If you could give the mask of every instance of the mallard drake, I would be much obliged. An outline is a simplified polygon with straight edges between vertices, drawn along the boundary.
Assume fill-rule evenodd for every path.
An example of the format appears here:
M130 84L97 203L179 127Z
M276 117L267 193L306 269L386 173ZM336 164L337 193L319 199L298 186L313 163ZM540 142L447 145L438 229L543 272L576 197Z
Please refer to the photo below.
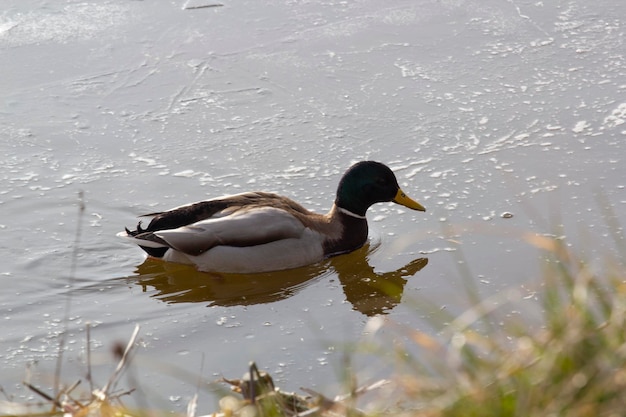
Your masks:
M153 219L145 229L140 222L135 230L126 229L118 235L128 238L141 247L149 256L167 261L195 265L200 271L232 273L245 273L264 272L294 268L318 262L329 257L353 251L364 245L368 238L367 209L375 203L392 201L414 210L426 211L422 205L408 197L400 188L392 170L384 164L372 161L362 161L349 168L339 182L335 201L329 212L324 215L312 212L287 197L265 192L250 192L217 198L186 205L162 212L146 214Z

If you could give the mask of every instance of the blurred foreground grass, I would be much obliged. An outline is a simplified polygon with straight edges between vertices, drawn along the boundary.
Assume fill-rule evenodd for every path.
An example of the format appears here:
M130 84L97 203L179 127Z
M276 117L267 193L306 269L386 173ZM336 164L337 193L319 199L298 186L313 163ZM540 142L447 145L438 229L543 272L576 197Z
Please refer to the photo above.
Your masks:
M598 275L588 262L577 258L563 239L528 234L527 241L546 252L540 295L544 318L540 323L516 322L479 332L472 330L472 326L488 313L488 307L480 303L447 326L445 341L416 332L411 339L428 353L424 358L412 358L419 364L410 373L401 375L396 383L399 398L406 399L402 408L392 413L400 416L626 416L626 276L621 262L606 261Z
M346 376L346 394L330 399L310 390L304 390L308 397L280 392L257 371L248 373L252 380L225 381L235 388L235 394L224 395L220 403L222 410L212 415L196 410L195 395L186 415L247 416L452 416L621 416L626 414L626 276L621 260L606 261L597 274L586 261L576 257L563 239L529 234L527 240L545 252L543 277L539 287L543 319L539 322L518 322L501 326L484 326L484 320L492 313L487 303L476 300L475 306L460 316L449 320L442 333L436 336L412 329L401 329L408 343L389 343L379 359L385 361L391 358L394 371L389 379L359 388L354 382L356 375ZM93 390L87 400L75 401L67 391L50 399L51 411L42 413L7 401L0 401L0 416L66 415L73 416L105 416L170 414L166 411L129 410L107 392L108 383L104 389ZM379 320L379 326L389 325L383 320Z

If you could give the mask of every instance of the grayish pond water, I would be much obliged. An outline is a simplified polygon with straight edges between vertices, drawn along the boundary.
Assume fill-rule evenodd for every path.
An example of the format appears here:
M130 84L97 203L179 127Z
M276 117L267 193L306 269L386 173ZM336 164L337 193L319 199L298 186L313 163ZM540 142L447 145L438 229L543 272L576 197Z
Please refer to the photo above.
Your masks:
M68 295L71 303L64 379L70 382L85 375L85 324L91 322L96 383L104 384L115 363L108 352L114 341L126 342L136 323L141 326L142 348L132 372L142 389L166 399L165 407L182 409L196 390L193 382L180 380L156 364L169 364L209 378L240 376L249 360L255 360L286 389L309 386L334 395L343 345L360 340L369 319L375 316L435 334L443 328L434 318L443 310L457 315L469 306L462 271L467 265L483 298L516 288L523 300L503 307L503 315L521 320L541 315L536 299L541 253L520 238L522 232L551 233L560 225L569 242L593 263L615 254L607 219L625 222L626 172L624 161L626 133L626 2L491 0L314 2L281 0L224 2L222 7L185 9L186 1L18 1L5 1L0 16L0 148L0 231L2 235L0 385L21 399L33 396L19 385L28 363L37 362L34 383L50 388ZM392 205L378 205L369 212L371 244L359 252L304 269L251 277L203 275L185 267L145 262L141 251L114 237L125 226L133 226L140 214L210 197L255 189L280 192L319 212L329 209L339 177L350 164L361 159L381 160L393 167L404 190L427 207L427 213L411 212ZM387 280L402 289L400 302L385 296L367 284ZM359 371L363 381L385 374L380 365L364 362ZM74 249L77 254L74 284L68 285ZM208 412L215 399L205 394L199 404ZM86 209L80 217L78 193L83 191Z

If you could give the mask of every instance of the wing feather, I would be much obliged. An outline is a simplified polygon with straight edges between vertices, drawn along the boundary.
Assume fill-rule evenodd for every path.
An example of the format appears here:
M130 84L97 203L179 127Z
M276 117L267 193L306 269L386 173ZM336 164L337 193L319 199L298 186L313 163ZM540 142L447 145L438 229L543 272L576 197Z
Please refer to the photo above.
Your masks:
M297 203L287 198L272 193L258 192L249 192L245 193L221 197L181 206L162 212L156 212L143 215L142 217L154 217L145 231L154 232L158 230L173 229L194 224L201 221L230 214L239 210L250 208L269 207L274 207L300 214L307 215L311 213Z
M272 207L259 207L254 209L237 211L229 215L200 221L190 225L168 230L160 230L153 233L176 250L194 256L201 254L217 246L226 246L243 247L259 245L284 239L297 238L302 235L306 227L296 218L284 210Z

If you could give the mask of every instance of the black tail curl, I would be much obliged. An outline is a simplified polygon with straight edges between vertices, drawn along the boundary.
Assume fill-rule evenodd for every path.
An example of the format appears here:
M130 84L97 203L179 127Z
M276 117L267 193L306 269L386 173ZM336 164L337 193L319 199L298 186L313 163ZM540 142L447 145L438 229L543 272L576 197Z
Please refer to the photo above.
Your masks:
M165 252L170 248L166 247L160 248L155 248L144 246L139 245L141 249L142 249L150 256L156 258L162 258L165 254ZM146 233L150 233L149 228L143 229L141 220L137 225L136 230L132 231L125 227L125 231L128 236L135 237L142 234ZM151 238L147 240L152 240Z
M141 227L142 223L140 220L139 223L137 225L136 230L132 231L125 227L125 230L128 235L133 237L143 233L147 231L148 230Z

